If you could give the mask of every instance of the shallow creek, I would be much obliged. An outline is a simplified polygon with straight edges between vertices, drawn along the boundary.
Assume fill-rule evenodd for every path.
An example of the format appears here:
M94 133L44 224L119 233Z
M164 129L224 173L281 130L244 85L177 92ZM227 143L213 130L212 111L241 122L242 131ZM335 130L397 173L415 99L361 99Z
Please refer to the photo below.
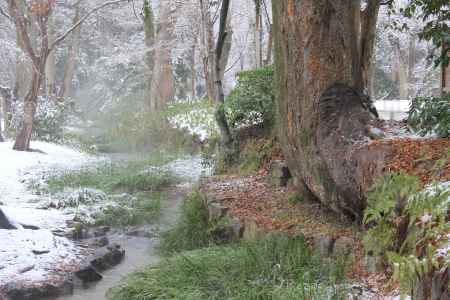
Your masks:
M125 258L119 265L102 273L103 279L97 283L84 287L75 287L73 295L67 295L51 299L64 300L97 300L106 299L106 294L109 289L118 285L124 277L149 265L158 262L160 258L158 254L158 246L159 242L157 238L152 238L132 237L124 235L112 235L108 237L111 243L119 243L125 251ZM165 230L176 222L179 207L185 196L199 179L201 175L205 171L202 167L200 157L192 157L190 158L177 160L168 164L167 168L173 171L174 173L183 178L184 183L178 185L172 188L167 194L167 199L163 202L161 216L157 224L151 226L157 231L161 231Z

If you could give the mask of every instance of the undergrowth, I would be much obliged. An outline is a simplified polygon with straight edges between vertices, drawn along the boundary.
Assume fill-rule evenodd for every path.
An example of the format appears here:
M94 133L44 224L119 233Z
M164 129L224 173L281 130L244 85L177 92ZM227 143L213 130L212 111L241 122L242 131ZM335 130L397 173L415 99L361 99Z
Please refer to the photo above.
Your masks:
M303 238L296 238L292 239L284 236L268 236L265 240L254 242L245 242L225 247L213 247L197 250L174 256L154 266L149 267L131 276L121 285L109 292L109 298L114 300L133 299L145 300L172 299L194 300L209 299L263 300L276 299L345 299L338 286L343 277L344 269L340 264L325 264L317 257L312 254Z
M181 207L181 210L179 218L174 228L162 234L160 247L163 254L170 254L206 247L212 244L212 237L210 231L211 225L208 219L208 211L203 196L200 192L194 192L187 196Z
M380 256L384 259L385 263L394 268L394 279L399 280L402 293L411 293L419 282L426 283L424 290L430 292L432 279L442 272L446 274L450 261L450 256L448 250L449 244L450 224L449 219L450 203L449 199L450 191L438 185L434 185L423 189L419 178L400 173L387 175L380 179L368 196L368 206L365 212L364 222L369 228L364 238L365 249L370 254ZM444 286L449 284L448 275L446 283L442 282Z
M49 176L46 180L47 188L50 193L60 192L67 188L71 188L88 187L98 189L107 192L113 192L122 191L126 192L149 191L158 190L169 185L174 183L176 180L175 176L168 171L157 168L171 158L155 157L150 158L152 159L133 161L103 162L93 166L88 166L78 170L71 170Z

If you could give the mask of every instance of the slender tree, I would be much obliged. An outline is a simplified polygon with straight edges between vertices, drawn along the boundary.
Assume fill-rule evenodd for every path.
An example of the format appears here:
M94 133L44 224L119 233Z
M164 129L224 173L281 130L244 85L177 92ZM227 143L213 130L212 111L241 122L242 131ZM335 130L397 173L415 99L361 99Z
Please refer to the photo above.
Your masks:
M223 65L221 62L227 38L227 21L230 3L230 0L223 0L220 12L220 16L219 31L215 51L215 82L216 92L215 90L217 108L216 113L216 119L221 135L221 144L226 160L230 159L233 151L233 142L228 123L226 118L224 105L225 99L222 79L223 81L223 71L222 69Z
M19 39L25 53L31 61L32 67L31 83L24 100L24 112L22 124L15 141L13 149L20 151L26 151L30 150L30 143L32 135L34 119L37 107L37 101L39 93L45 74L45 70L49 54L90 16L97 11L106 6L127 1L123 0L108 1L94 8L64 33L58 37L51 44L49 41L48 26L49 16L53 8L54 0L32 0L26 9L36 22L39 33L39 41L37 46L34 46L30 38L31 33L27 25L29 20L25 17L24 12L20 7L22 0L8 0L9 10L15 24Z
M72 32L70 41L67 52L67 58L64 67L64 73L62 83L58 93L58 100L62 101L71 95L72 89L72 83L75 72L76 61L77 55L79 49L81 30L81 24ZM75 13L72 24L74 25L78 23L80 19L80 15L81 5L82 0L78 0L74 5L75 9Z
M146 48L145 61L146 65L145 74L145 79L146 83L145 90L145 102L147 111L151 111L152 107L151 103L152 101L151 88L153 73L154 64L155 42L155 37L154 16L152 8L148 0L145 0L143 5L144 21L143 19L144 24L145 44Z

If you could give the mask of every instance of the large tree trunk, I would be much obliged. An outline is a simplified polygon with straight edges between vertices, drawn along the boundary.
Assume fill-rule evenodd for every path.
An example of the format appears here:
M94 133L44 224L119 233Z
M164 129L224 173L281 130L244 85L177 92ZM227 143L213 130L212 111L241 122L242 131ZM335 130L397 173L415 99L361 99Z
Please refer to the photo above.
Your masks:
M154 60L154 65L152 75L150 98L150 111L157 112L164 110L169 102L173 100L175 95L174 88L174 81L172 69L171 52L173 39L174 23L172 12L172 7L173 3L170 1L165 1L160 3L160 13L158 22L158 26L156 38L157 44L155 45Z
M358 42L357 18L358 14L355 10L361 8L354 1L342 0L331 1L323 0L287 0L285 1L273 1L275 47L276 91L280 139L288 165L305 196L313 196L337 212L344 212L359 219L365 206L364 188L367 184L366 170L361 170L367 157L354 149L358 142L364 143L368 139L367 126L375 118L367 109L366 97L360 93L362 78L361 51L358 46L363 47L363 42Z

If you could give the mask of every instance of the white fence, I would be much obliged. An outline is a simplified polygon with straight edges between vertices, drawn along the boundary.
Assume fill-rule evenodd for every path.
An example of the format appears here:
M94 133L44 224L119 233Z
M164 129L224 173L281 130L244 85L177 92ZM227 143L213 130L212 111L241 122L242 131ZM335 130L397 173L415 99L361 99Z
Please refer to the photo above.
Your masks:
M375 106L377 109L381 119L388 120L396 120L398 121L406 118L408 113L411 101L409 100L380 100L375 102Z

